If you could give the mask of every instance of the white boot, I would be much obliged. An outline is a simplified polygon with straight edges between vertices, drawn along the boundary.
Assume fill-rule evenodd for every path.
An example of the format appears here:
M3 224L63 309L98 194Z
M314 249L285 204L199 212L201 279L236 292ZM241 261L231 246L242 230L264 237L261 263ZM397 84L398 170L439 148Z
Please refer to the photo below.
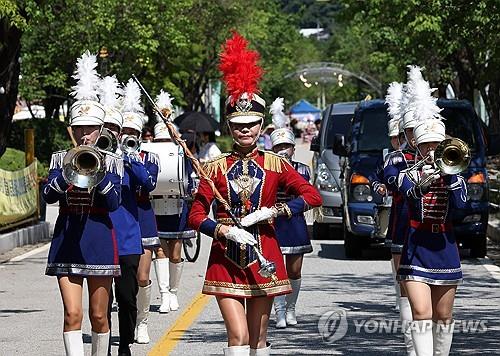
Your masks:
M276 317L276 328L286 328L287 324L286 323L286 299L284 295L281 295L274 298L274 306Z
M415 351L417 356L433 356L433 339L432 324L432 320L419 320L412 322L411 331L412 338Z
M267 343L267 347L263 348L255 349L250 349L250 356L269 356L270 354L271 348L271 344L269 343Z
M151 292L151 280L149 285L145 287L139 286L137 297L137 308L138 310L136 326L136 334L135 341L139 344L147 344L150 342L150 338L148 334L148 319L150 306Z
M67 356L84 356L84 350L82 334L82 330L76 330L63 333L63 337L66 355Z
M244 345L242 346L233 346L224 348L223 351L225 356L249 356L250 352L250 346L248 345Z
M92 332L92 348L91 355L94 356L107 356L108 354L108 348L110 336L110 332L109 331L105 333L97 333L93 331Z
M433 332L434 352L434 356L448 356L450 352L453 336L453 332L455 323L454 321L449 324L437 323L433 323Z
M175 311L179 309L177 294L184 264L183 260L182 262L176 263L169 262L170 276L170 310Z
M160 313L168 313L170 310L170 303L169 280L169 261L168 257L163 259L155 259L154 262L155 271L159 287L159 291L161 296L161 304L159 310Z
M297 280L290 279L292 289L292 293L286 295L285 300L286 298L286 321L287 325L295 325L297 324L295 308L301 284L301 279L295 279Z
M394 259L391 259L392 274L395 291L395 303L396 303L394 308L396 311L399 310L400 306L400 295L401 297L400 285L396 278L397 272L395 268Z
M404 341L408 356L417 356L414 349L411 331L411 323L413 319L411 307L408 297L401 296L400 301L400 317L404 339Z

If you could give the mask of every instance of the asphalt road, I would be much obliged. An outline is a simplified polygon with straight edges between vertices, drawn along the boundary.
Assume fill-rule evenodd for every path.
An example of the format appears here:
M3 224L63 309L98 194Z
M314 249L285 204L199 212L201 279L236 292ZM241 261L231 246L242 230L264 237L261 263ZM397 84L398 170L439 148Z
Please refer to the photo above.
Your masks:
M278 330L274 328L274 318L269 330L269 340L273 345L273 354L296 355L404 355L403 340L398 328L398 314L393 310L394 302L390 263L382 250L369 250L362 260L349 260L344 256L342 241L315 241L313 253L306 255L303 271L303 287L297 306L299 323L297 327ZM55 278L44 275L48 244L30 253L22 255L0 265L0 356L19 355L63 355L62 328L63 317L61 301ZM171 355L221 355L226 342L224 325L213 297L199 297L208 256L210 239L203 236L201 255L197 262L186 264L179 294L181 310L167 314L158 314L159 294L153 274L154 287L149 325L152 342L147 345L132 345L133 355L166 355L169 349ZM500 330L500 269L488 259L470 259L464 258L462 262L464 271L464 283L458 289L454 317L458 321L451 355L471 354L500 355L498 337ZM85 313L83 330L86 354L90 354L90 324ZM117 319L113 312L113 356L117 351ZM307 163L308 152L302 152L302 162Z

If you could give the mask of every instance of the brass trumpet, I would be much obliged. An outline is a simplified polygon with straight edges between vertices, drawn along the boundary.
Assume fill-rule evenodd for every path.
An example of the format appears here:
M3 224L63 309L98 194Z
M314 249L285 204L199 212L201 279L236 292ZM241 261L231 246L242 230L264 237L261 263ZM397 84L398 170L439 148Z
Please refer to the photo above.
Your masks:
M130 135L123 135L121 140L121 144L122 150L123 151L128 154L135 153L139 152L140 148L141 142L139 139L134 136Z
M96 147L101 150L113 153L115 153L118 147L118 141L114 134L113 135L112 131L106 128L103 128L100 135L97 140L95 144Z
M89 191L103 180L106 174L105 156L94 146L86 145L82 145L72 149L64 156L62 174L66 181L75 186L81 188L87 188Z
M434 151L430 153L420 161L405 171L410 171L418 169L427 164L426 161L430 158L432 158L436 170L436 174L440 173L449 174L457 174L467 169L471 159L470 149L464 141L458 138L451 138L441 141ZM420 187L430 182L434 176L430 176L419 182L418 185Z

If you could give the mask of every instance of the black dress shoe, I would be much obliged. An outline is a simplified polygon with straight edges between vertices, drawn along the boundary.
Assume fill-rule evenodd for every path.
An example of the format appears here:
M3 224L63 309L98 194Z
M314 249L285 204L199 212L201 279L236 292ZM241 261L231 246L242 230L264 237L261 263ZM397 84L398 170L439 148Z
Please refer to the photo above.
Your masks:
M120 346L118 352L118 356L131 356L131 352L129 346Z

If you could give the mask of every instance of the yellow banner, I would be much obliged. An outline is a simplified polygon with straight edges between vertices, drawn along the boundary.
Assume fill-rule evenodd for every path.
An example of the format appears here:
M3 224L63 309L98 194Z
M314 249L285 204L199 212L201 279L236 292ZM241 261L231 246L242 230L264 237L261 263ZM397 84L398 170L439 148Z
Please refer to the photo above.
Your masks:
M10 224L22 220L31 216L36 213L37 209L38 186L37 181L37 161L35 160L31 165L23 169L13 172L0 169L0 226Z

